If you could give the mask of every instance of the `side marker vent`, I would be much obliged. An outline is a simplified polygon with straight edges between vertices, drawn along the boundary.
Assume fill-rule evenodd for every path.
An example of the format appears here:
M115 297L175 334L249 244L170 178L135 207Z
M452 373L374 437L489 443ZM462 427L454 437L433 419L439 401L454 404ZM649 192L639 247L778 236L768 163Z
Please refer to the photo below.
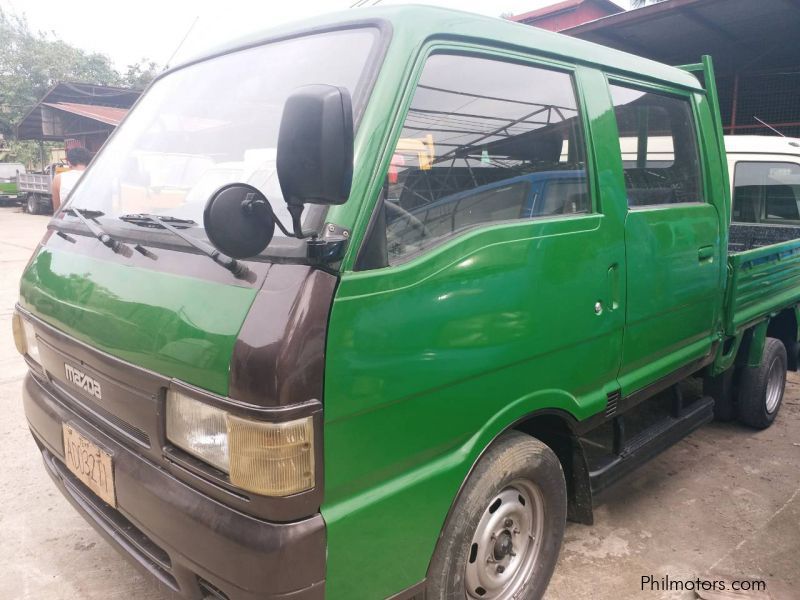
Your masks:
M619 390L617 390L607 395L607 403L605 413L606 418L610 418L616 415L618 408L618 404L621 397L621 394Z

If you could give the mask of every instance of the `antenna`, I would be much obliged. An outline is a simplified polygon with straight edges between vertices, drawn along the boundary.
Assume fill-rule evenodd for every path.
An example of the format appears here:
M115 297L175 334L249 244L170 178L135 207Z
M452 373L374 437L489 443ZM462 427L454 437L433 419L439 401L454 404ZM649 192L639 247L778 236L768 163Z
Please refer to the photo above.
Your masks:
M168 69L171 62L186 40L190 34L199 19L199 15L195 17L195 18L180 41L175 49L168 59L165 64L164 70Z
M768 128L782 137L786 137L786 136L774 127L770 125L764 121L755 116L753 118L760 123Z

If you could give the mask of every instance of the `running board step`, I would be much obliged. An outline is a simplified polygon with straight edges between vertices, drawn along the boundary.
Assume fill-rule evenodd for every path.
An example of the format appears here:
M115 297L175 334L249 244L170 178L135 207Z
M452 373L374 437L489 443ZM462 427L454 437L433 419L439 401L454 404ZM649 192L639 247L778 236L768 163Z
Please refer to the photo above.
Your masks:
M696 429L712 420L714 400L710 397L703 397L683 409L678 416L667 417L627 440L624 446L603 465L589 473L592 492L596 494L671 446Z

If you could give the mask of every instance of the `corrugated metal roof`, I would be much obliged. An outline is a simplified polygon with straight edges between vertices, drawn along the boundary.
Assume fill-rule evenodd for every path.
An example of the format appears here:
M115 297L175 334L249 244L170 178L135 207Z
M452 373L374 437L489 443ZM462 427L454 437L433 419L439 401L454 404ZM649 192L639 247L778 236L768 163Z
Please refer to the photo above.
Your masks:
M695 63L703 53L714 57L717 74L738 71L749 71L797 65L797 34L800 29L800 0L669 0L602 18L560 31L561 33L599 43L670 64Z
M554 15L559 12L577 8L588 0L564 0L564 1L531 11L510 17L510 20L517 22L524 22L548 16ZM624 9L611 0L591 0L609 13L624 12Z
M46 135L43 130L42 119L43 104L48 111L57 110L92 120L101 128L116 126L125 114L116 110L128 111L142 93L138 90L74 82L59 82L49 89L41 100L33 106L17 125L17 139L62 140L64 135ZM81 133L72 131L70 135ZM88 121L83 123L92 124Z
M118 125L128 112L128 109L122 108L93 105L62 102L54 103L46 102L42 102L43 105L104 123L114 126Z

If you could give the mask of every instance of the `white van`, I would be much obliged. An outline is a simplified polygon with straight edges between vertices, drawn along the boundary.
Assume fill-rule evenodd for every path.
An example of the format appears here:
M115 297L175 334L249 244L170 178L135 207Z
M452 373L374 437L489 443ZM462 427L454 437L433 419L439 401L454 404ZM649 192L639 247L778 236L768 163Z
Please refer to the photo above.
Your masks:
M732 191L732 222L729 245L732 250L739 251L772 244L800 237L800 139L771 136L726 136L725 140Z
M800 139L774 136L739 135L725 137L725 141L731 189L732 207L729 247L732 251L741 251L789 240L800 238ZM647 139L645 166L652 168L668 168L674 159L672 138L656 136ZM636 165L638 144L635 138L622 138L623 164L627 167Z
M726 136L725 140L733 200L733 222L800 225L800 139L771 136Z

